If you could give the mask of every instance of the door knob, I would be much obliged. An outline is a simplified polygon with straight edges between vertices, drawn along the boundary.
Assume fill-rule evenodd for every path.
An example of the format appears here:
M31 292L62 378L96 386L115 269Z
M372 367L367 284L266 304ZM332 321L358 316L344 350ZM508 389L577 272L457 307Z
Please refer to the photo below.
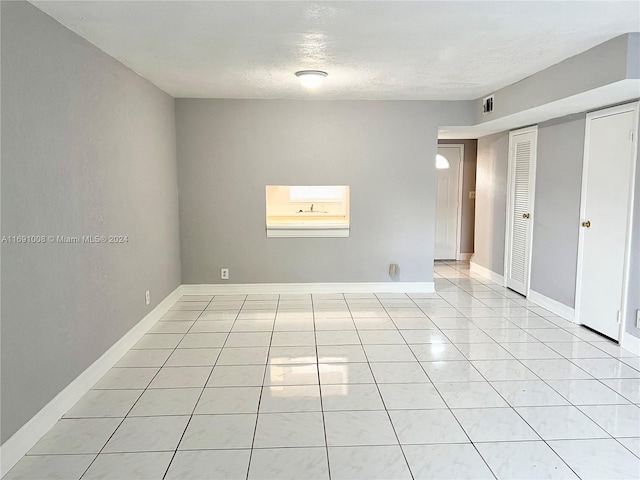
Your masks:
M589 228L591 226L591 222L587 220L588 221L583 221L582 223L582 227Z
M530 214L529 213L525 213L521 216L525 219L529 219L530 218Z

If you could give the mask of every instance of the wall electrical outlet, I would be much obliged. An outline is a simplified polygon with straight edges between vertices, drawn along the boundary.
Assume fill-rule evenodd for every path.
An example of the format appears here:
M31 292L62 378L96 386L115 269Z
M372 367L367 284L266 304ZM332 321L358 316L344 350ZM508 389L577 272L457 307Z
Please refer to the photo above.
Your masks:
M224 280L228 280L229 278L229 269L227 268L222 268L221 271L221 279Z
M476 197L476 192L474 191L470 191L469 194L469 199L475 199Z
M148 289L145 293L145 299L146 305L149 305L151 300L150 296L150 292Z
M637 310L636 311L636 328L640 329L640 309L639 309Z

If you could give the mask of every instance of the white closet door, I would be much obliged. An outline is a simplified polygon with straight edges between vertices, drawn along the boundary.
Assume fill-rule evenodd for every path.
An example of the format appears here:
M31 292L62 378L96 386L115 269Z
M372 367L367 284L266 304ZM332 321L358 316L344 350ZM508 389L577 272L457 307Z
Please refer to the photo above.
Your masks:
M628 241L630 226L630 202L634 169L634 160L637 147L633 137L637 129L637 104L631 104L591 113L586 118L585 148L581 210L581 219L576 300L576 317L579 322L614 339L619 340L619 328L618 319L624 303L625 267L628 263Z
M537 127L510 132L509 165L509 180L507 218L506 256L505 260L506 274L506 283L508 287L524 295L528 295L533 219L533 202L535 183L535 169L537 134Z

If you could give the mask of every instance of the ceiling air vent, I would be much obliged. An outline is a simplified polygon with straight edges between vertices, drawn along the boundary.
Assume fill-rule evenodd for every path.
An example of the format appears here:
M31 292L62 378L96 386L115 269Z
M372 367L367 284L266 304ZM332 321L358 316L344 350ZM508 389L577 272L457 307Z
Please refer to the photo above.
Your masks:
M493 94L483 99L483 114L487 114L493 112L494 108L494 96Z

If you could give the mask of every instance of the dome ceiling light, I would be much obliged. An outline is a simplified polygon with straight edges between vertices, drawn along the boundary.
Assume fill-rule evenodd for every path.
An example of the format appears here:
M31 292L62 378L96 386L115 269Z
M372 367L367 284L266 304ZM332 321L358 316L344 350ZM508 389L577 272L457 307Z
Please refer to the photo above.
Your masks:
M324 80L328 75L326 72L317 70L303 70L295 73L298 78L303 86L307 88L312 89L316 88L321 85Z

